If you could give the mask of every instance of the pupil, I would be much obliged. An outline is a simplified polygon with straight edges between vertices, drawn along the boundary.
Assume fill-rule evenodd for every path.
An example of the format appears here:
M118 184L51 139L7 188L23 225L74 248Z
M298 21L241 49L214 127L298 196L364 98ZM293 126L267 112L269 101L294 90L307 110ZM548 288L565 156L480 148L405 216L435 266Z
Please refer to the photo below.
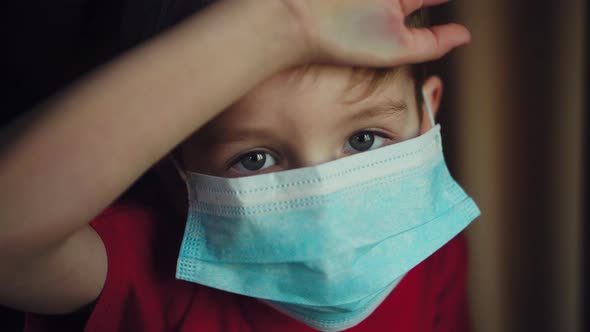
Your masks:
M258 152L254 152L247 155L241 160L241 164L248 170L253 171L259 170L265 165L266 161L266 156L264 153Z
M374 143L374 134L366 132L367 133L361 133L356 135L351 138L349 142L352 147L356 150L361 151L366 151L370 149Z

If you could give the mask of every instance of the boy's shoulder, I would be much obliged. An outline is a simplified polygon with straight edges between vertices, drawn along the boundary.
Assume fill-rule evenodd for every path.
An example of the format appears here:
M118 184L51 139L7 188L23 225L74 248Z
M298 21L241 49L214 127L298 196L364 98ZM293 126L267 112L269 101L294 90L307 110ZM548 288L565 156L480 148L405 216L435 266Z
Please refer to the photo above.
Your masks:
M122 245L129 248L134 247L138 249L142 248L147 251L135 251L134 255L152 255L150 247L159 246L174 247L176 243L179 250L185 223L184 219L175 213L167 199L162 192L154 175L150 173L146 175L131 188L92 220L90 224L102 239L107 251L107 258L112 259L108 251L110 246Z
M106 281L99 297L91 306L73 314L61 316L27 315L27 331L51 331L55 330L76 331L103 331L168 330L163 324L170 320L170 315L180 315L186 308L171 303L187 304L200 286L175 279L175 266L185 223L160 204L151 200L132 198L126 198L113 203L92 220L90 224L102 240L106 252L108 264ZM143 329L142 326L155 326L161 329Z
M115 202L105 209L89 223L100 235L114 235L120 233L131 233L130 235L140 232L136 235L142 234L146 235L154 232L159 221L165 213L163 209L153 206L147 202L139 199L126 199ZM138 240L146 239L139 236Z
M172 212L163 202L141 199L126 199L117 202L107 208L94 219L90 224L102 240L107 253L109 272L115 273L133 278L149 277L149 274L156 273L161 276L166 275L166 279L174 279L175 265L182 238L185 222ZM138 274L140 271L143 275Z

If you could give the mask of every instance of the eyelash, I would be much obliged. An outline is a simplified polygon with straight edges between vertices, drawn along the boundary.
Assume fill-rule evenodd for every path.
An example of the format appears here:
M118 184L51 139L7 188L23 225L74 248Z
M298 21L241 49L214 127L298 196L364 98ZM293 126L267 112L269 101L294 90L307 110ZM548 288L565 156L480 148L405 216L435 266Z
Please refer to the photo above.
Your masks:
M275 165L268 166L255 171L249 171L245 172L235 171L237 173L241 176L245 174L255 175L256 174L261 174L265 169L270 168L279 164L280 158L277 157L277 154L265 148L258 148L245 152L241 153L235 157L230 159L230 161L227 166L227 170L232 170L244 160L249 155L255 153L260 153L270 157L273 161L277 161ZM350 145L350 139L356 136L364 133L368 133L380 138L386 140L393 142L395 141L395 137L393 135L386 133L381 130L373 129L372 128L358 131L349 136L344 146ZM372 144L369 150L352 152L353 153L345 153L349 155L366 152L371 150ZM390 144L384 144L378 147L379 148ZM266 166L266 159L265 164Z
M276 153L275 153L269 149L265 148L255 148L248 151L239 153L238 155L232 158L230 158L230 163L229 161L226 167L228 169L234 168L233 167L233 166L239 163L243 159L250 154L255 153L263 153L270 156L275 160L279 160L281 158L278 158Z
M365 130L358 131L351 135L349 137L345 145L346 146L350 145L350 140L354 137L361 134L371 134L382 139L388 140L393 142L395 139L393 135L385 133L382 131L375 129L363 129ZM349 154L353 154L365 152L372 150L374 150L372 144L369 150L361 151L357 151ZM378 147L376 149L386 146L390 144L384 144Z

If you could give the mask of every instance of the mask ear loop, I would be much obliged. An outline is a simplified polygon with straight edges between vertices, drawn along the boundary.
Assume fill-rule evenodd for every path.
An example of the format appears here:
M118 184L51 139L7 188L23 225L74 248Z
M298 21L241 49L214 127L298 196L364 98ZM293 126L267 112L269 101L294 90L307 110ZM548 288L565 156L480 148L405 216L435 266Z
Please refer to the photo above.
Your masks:
M432 127L435 127L436 123L435 122L433 110L429 100L426 96L425 92L423 90L422 93L423 98L427 111L428 116Z
M188 175L187 174L178 161L171 153L170 155L169 153L168 158L172 163L176 169L179 175L186 184L188 177Z

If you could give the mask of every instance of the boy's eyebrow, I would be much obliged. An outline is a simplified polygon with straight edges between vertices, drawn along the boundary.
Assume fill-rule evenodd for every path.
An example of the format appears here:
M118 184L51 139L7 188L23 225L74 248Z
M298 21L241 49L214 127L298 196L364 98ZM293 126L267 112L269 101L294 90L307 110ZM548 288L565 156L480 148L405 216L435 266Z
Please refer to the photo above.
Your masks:
M211 134L209 137L211 143L218 144L225 144L243 141L251 139L261 139L272 140L276 139L271 130L263 129L258 129L245 128L241 129L232 129L230 134L219 132L215 134Z
M351 116L350 120L359 120L376 117L383 116L396 116L401 114L407 111L408 107L406 102L402 100L395 100L391 99L386 101L388 102L378 104L378 105L367 108L362 108L357 112Z

